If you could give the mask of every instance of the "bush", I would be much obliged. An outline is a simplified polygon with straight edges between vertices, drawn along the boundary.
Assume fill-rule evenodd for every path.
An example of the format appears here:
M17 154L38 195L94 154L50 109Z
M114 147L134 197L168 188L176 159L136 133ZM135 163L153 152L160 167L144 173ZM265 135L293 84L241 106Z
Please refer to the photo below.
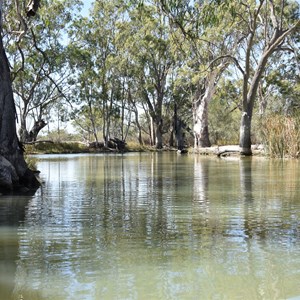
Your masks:
M300 116L286 116L274 114L265 118L261 121L260 132L263 143L268 153L271 157L287 157L298 158L300 153L300 133L299 129L300 121Z

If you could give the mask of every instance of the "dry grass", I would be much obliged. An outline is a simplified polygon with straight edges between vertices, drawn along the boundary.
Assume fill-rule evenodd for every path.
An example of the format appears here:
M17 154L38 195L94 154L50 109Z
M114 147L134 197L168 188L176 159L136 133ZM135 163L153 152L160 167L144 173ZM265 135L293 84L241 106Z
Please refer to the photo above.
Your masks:
M300 130L299 132L300 118L296 117L277 115L272 115L262 120L260 130L261 135L266 149L271 157L278 157L283 158L285 157L298 158L300 154Z
M88 150L87 146L81 143L75 142L63 142L51 143L47 142L49 143L39 143L31 145L26 145L25 147L26 153L33 154L51 154L70 153L78 153L87 152Z

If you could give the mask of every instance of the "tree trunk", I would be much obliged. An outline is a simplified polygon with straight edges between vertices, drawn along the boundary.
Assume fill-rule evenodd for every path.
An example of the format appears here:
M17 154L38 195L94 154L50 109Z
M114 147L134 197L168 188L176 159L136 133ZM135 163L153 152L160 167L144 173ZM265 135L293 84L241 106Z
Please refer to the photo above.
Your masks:
M28 17L35 16L36 13L38 9L40 4L40 0L30 0L27 6L27 15Z
M19 119L20 119L19 137L19 138L22 143L24 143L29 141L29 133L27 129L26 122L26 117L24 115L20 115Z
M43 119L40 120L35 122L32 128L29 133L29 138L28 142L32 142L37 140L37 137L39 133L47 124Z
M183 121L178 117L177 110L177 106L175 103L174 112L174 128L176 140L177 148L179 150L183 150L185 145L184 140L184 133L183 129L184 125Z
M212 98L215 91L215 87L217 79L218 74L222 72L223 68L219 69L216 69L210 72L207 76L205 84L203 96L202 94L202 90L201 86L199 86L195 96L194 109L194 127L195 143L194 147L210 147L211 145L209 138L208 121L208 105Z
M153 146L155 145L155 141L156 137L155 138L154 122L152 116L151 117L148 113L147 115L149 120L148 124L149 122L149 133L150 141L150 145Z
M26 118L21 117L21 121L20 123L21 125L19 131L19 138L21 143L24 143L33 142L37 140L37 137L39 133L47 124L43 119L36 121L30 131L28 132L26 124Z
M132 110L134 114L135 118L135 124L137 128L138 132L138 140L140 145L143 145L142 133L142 129L140 124L139 121L139 113L135 102L134 102L132 98L131 90L129 87L128 94L128 98L129 104L130 102L132 106Z
M17 191L21 191L23 192L31 190L36 190L40 185L33 172L29 170L27 165L24 159L22 147L17 138L15 121L16 115L16 111L14 103L12 87L8 61L3 47L2 36L0 36L0 192Z
M183 150L185 146L185 142L184 140L185 136L183 130L183 123L179 118L176 125L176 131L175 131L177 147L178 150Z
M156 126L155 134L156 140L155 138L156 144L156 149L162 149L163 147L163 122L161 117L156 117L155 127Z
M240 132L240 139L239 143L240 149L240 153L243 155L252 155L251 144L251 129L252 115L258 88L261 77L267 63L268 59L272 55L272 50L268 50L264 52L258 64L257 68L251 81L250 87L248 93L244 90L244 95L246 95L246 99L243 100L243 111L241 119ZM244 89L247 89L247 85L248 84L244 83Z
M140 145L143 145L142 133L142 129L140 124L139 122L138 111L137 108L134 112L135 116L135 121L138 132L138 140Z
M239 141L240 148L240 152L242 155L246 155L248 156L252 154L251 145L251 121L252 117L247 112L243 112L242 115L240 127L240 143Z
M281 44L283 43L286 37L299 28L300 24L300 19L292 26L285 31L282 27L282 22L278 23L278 19L284 17L281 15L275 16L276 11L273 3L270 0L270 9L271 23L273 27L272 31L273 31L271 38L266 44L262 52L256 68L250 68L251 56L251 52L253 49L253 43L255 32L257 29L257 22L260 10L263 3L262 1L260 5L256 10L253 17L253 28L250 34L248 44L246 50L245 65L245 69L243 72L244 79L243 80L243 110L241 119L240 134L240 150L241 154L250 155L252 154L251 147L251 129L252 113L254 106L260 81L269 58L273 54L275 50L280 50L284 49ZM252 79L250 81L250 73L254 71ZM269 19L265 21L269 24L270 20ZM284 2L282 2L282 7L284 7ZM280 44L282 46L277 48ZM251 85L248 85L249 81Z
M208 103L204 97L200 101L200 105L197 106L195 110L194 132L195 136L195 148L202 147L210 147L211 145L209 138L208 123Z

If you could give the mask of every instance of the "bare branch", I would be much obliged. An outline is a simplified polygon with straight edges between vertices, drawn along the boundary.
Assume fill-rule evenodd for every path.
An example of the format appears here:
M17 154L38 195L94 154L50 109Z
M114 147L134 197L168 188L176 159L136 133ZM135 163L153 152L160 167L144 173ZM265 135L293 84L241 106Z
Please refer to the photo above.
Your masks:
M20 46L18 42L17 44L17 46L19 53L20 51L21 59L21 64L20 68L16 71L15 72L11 72L11 73L12 83L16 77L17 77L18 73L24 70L25 61L25 57L23 51Z

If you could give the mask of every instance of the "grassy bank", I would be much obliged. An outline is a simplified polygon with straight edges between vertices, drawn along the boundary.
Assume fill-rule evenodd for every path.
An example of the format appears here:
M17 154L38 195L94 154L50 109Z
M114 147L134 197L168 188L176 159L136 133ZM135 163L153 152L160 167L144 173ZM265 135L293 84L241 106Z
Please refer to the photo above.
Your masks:
M40 143L32 144L26 144L25 146L25 150L26 154L58 154L77 153L82 153L89 152L89 148L85 144L77 142L38 142Z
M109 148L105 147L89 147L88 145L81 142L58 142L44 141L46 142L41 142L33 144L25 144L25 150L26 154L61 154L84 153L97 153L115 152L117 151L114 147ZM131 142L127 142L125 152L137 152L150 151L154 149L148 146L144 146L137 143Z

